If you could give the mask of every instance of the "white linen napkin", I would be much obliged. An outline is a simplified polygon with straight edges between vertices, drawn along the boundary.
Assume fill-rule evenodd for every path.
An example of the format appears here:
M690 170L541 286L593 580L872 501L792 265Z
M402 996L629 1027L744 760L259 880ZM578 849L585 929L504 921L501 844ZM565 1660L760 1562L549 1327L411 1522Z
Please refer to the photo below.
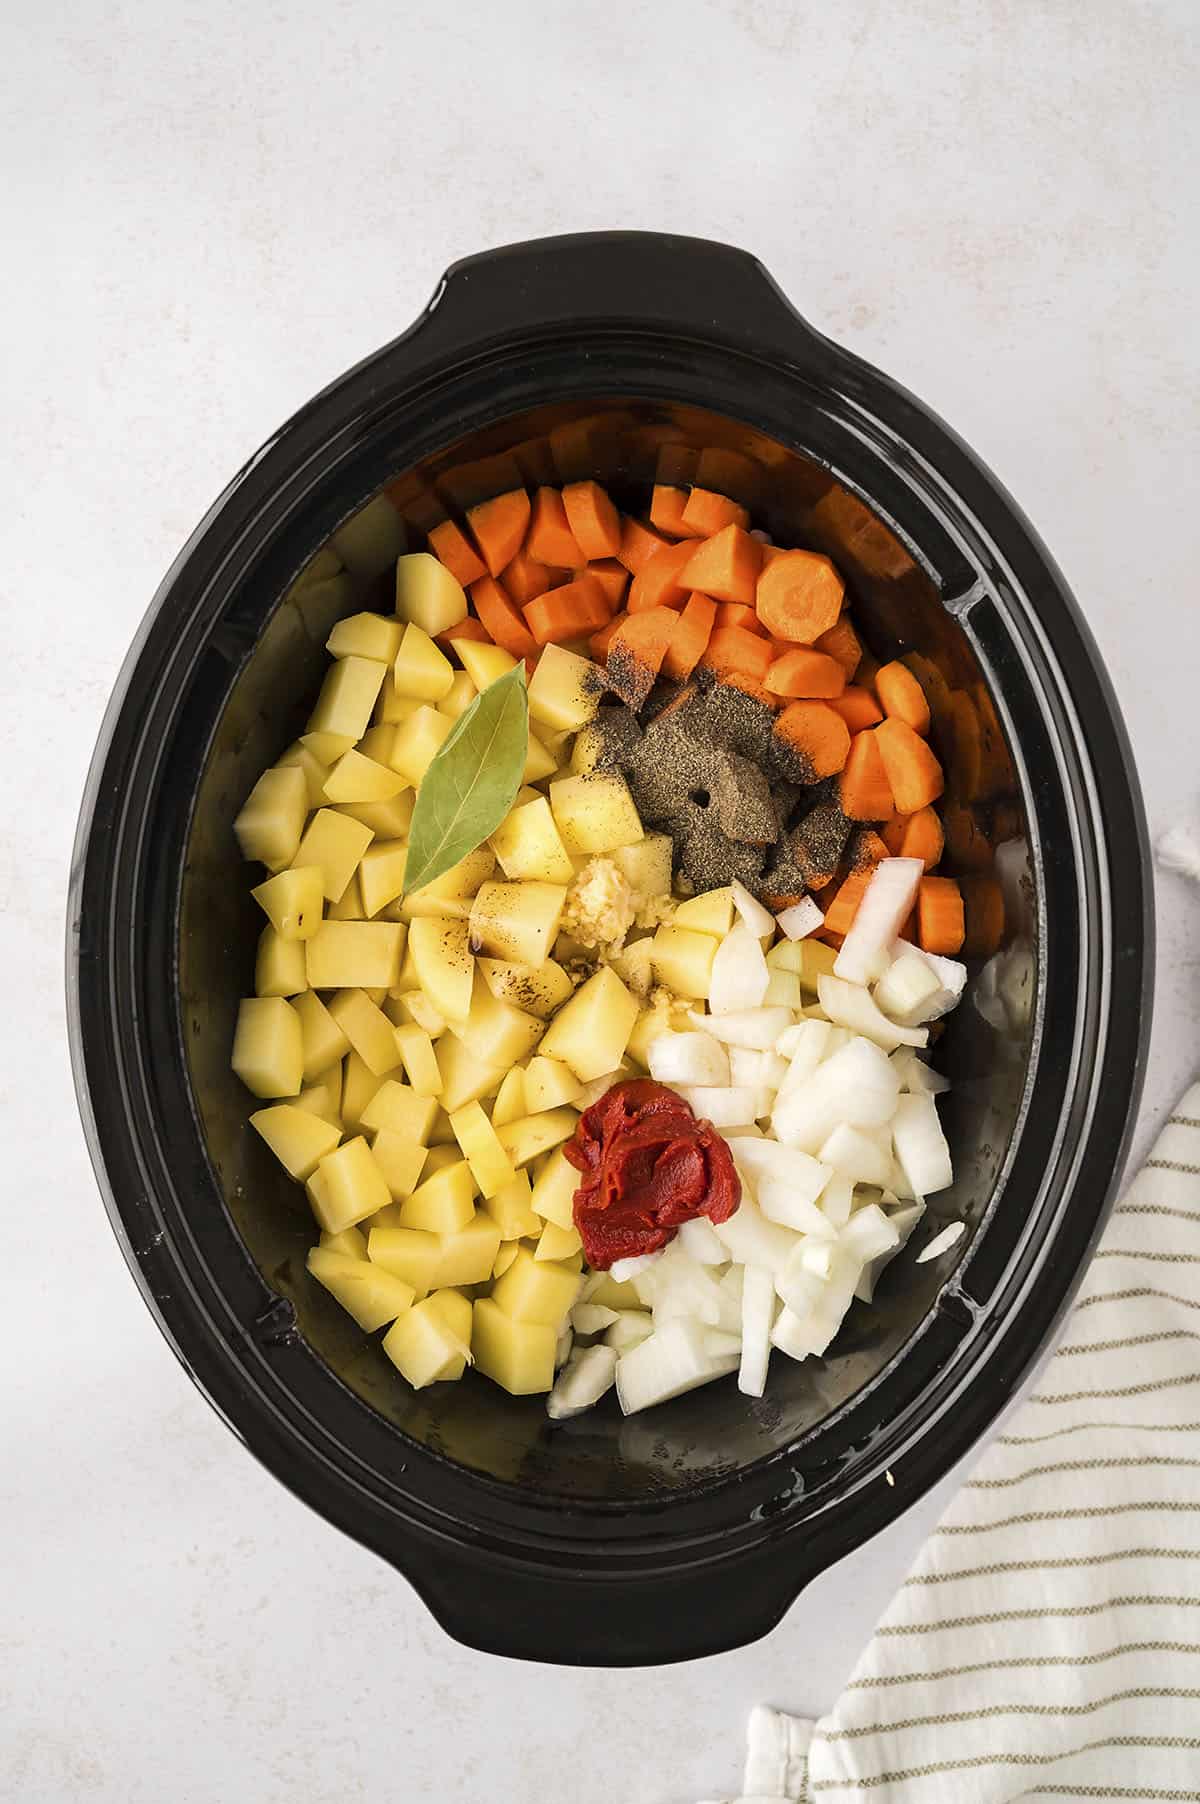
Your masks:
M751 1716L743 1804L1016 1804L1017 1799L1200 1801L1200 1088L1198 1083L1185 1095L1107 1227L1061 1341L1033 1392L963 1485L880 1624L835 1708L815 1723L759 1707Z

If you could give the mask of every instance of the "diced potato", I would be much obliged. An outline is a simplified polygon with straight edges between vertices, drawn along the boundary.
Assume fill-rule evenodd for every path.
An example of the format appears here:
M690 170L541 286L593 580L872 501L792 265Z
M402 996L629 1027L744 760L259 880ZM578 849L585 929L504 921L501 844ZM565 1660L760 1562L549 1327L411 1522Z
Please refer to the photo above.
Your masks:
M377 841L364 852L357 874L364 915L369 919L377 915L388 904L403 894L408 848L405 840Z
M365 1219L392 1201L386 1181L375 1160L365 1138L357 1137L348 1141L320 1160L315 1171L321 1182L314 1188L310 1181L310 1196L321 1229L334 1234Z
M497 1307L515 1320L543 1325L557 1332L577 1299L580 1283L579 1274L566 1265L554 1261L537 1262L527 1248L522 1248L510 1268L495 1285L491 1297Z
M551 958L537 967L490 958L479 957L478 967L493 994L526 1012L547 1020L571 996L574 987L566 970Z
M308 724L308 732L347 737L353 745L366 731L387 670L386 662L348 655L334 663L326 673L316 706Z
M523 1117L497 1127L497 1135L512 1161L517 1166L524 1165L570 1138L574 1131L577 1118L576 1112L568 1107Z
M469 1344L472 1327L472 1301L462 1290L451 1286L444 1286L431 1293L429 1300L430 1306L460 1339Z
M673 841L667 833L652 832L645 834L640 841L614 848L611 856L641 903L671 895L672 881Z
M471 949L495 958L539 967L547 958L557 930L567 892L566 886L537 882L512 883L486 882L481 886L472 906L469 925Z
M582 1242L575 1227L565 1228L554 1222L547 1221L533 1254L535 1262L571 1260L582 1251Z
M529 712L533 719L552 729L579 729L593 718L605 686L603 674L594 663L556 644L548 644L542 651L528 689Z
M414 1295L412 1288L397 1277L364 1260L320 1246L309 1249L307 1267L311 1275L321 1283L353 1317L363 1331L372 1332L402 1317L411 1309Z
M281 939L289 941L304 941L312 938L322 923L324 900L324 872L318 864L311 864L281 871L253 889L251 893L262 908Z
M570 759L570 769L573 774L585 775L597 770L605 748L604 736L600 728L594 721L581 728L575 736Z
M296 1107L317 1115L339 1127L342 1125L341 1109L342 1103L342 1067L339 1060L302 1089L295 1102Z
M349 1051L349 1041L320 998L310 990L298 996L293 1005L300 1019L303 1051L303 1078L309 1084Z
M446 1111L459 1109L468 1103L492 1095L497 1091L505 1073L505 1066L481 1061L454 1030L450 1029L438 1040L436 1053L441 1085L441 1102Z
M803 990L810 995L817 995L819 977L833 975L837 954L836 949L822 942L808 938L793 942L782 940L767 953L766 961L770 970L790 973L798 977Z
M492 1274L493 1278L501 1276L509 1267L515 1259L519 1249L516 1241L502 1241L493 1266Z
M470 1011L474 981L474 962L469 944L467 923L439 916L412 920L409 930L409 944L421 989L445 1019L452 1023L464 1022Z
M407 930L400 923L327 920L306 946L307 981L313 989L390 987L398 981Z
M500 647L492 644L468 640L452 640L452 647L475 686L479 694L514 667L516 659Z
M244 858L261 861L274 871L292 862L300 841L309 804L306 771L295 766L281 765L269 769L259 778L234 822L234 832Z
M430 1297L417 1304L398 1319L383 1338L382 1347L388 1357L413 1388L419 1390L432 1383L460 1378L471 1355L470 1340L462 1338L448 1323L442 1310L434 1307L435 1299Z
M338 992L329 1005L329 1013L352 1047L376 1076L383 1077L396 1068L401 1060L395 1029L389 1020L361 989L347 989Z
M465 1226L474 1216L474 1199L477 1188L471 1169L465 1160L459 1159L423 1181L402 1203L401 1218L403 1226L442 1234L451 1233Z
M643 1307L633 1283L629 1281L619 1282L612 1277L610 1272L605 1271L591 1276L587 1281L586 1295L589 1302L619 1311L630 1310L640 1311Z
M484 1064L508 1068L527 1056L543 1035L546 1027L541 1020L497 998L481 976L476 976L468 1018L456 1029L458 1036L472 1054Z
M500 1143L490 1121L476 1100L451 1113L450 1119L460 1148L469 1165L479 1192L486 1199L493 1197L517 1177L516 1170Z
M513 1179L486 1202L486 1212L496 1222L502 1241L516 1240L526 1236L537 1236L541 1230L541 1218L532 1210L530 1178L525 1170L515 1172Z
M514 1396L549 1392L553 1388L556 1335L555 1329L536 1324L516 1321L500 1310L492 1299L482 1297L475 1300L471 1348L477 1369ZM511 1268L499 1282L510 1275Z
M369 1069L358 1053L351 1050L346 1056L343 1067L342 1116L347 1128L355 1128L361 1125L362 1115L379 1089L383 1080Z
M533 1114L574 1102L580 1093L580 1083L567 1065L554 1058L539 1056L531 1059L525 1073L526 1113Z
M381 574L404 549L405 539L404 522L385 494L380 493L373 496L331 534L333 545L347 568L360 576L371 577Z
M395 770L356 749L350 749L329 770L324 787L324 799L333 804L357 804L385 802L399 795L406 787L404 780Z
M289 1002L281 997L243 999L239 1008L231 1062L234 1072L254 1095L264 1098L297 1096L301 1088L303 1077L303 1051L300 1019Z
M307 1179L320 1160L336 1149L341 1137L340 1128L316 1115L289 1104L277 1104L251 1114L250 1121L292 1178L301 1182Z
M320 1235L320 1245L324 1250L359 1259L367 1259L367 1243L363 1233L358 1227L350 1227L335 1235L324 1233Z
M549 1156L539 1171L532 1187L531 1208L538 1217L545 1221L552 1222L564 1230L574 1227L573 1205L575 1192L581 1182L581 1175L567 1160L561 1144Z
M408 719L421 704L414 698L399 695L396 690L392 665L389 661L387 671L374 712L376 724L396 726Z
M328 774L329 767L318 759L310 747L298 740L277 760L277 767L287 767L298 768L304 773L307 793L307 809L315 809L325 801L324 784ZM294 845L288 858L282 861L285 865L290 862L295 850ZM301 818L299 830L303 830L303 822ZM299 844L299 836L297 832L295 844Z
M447 1029L447 1023L422 991L415 990L385 1003L385 1012L396 1025L415 1024L435 1040Z
M468 617L468 604L464 590L448 569L429 552L410 553L399 558L396 567L396 613L400 620L416 624L431 638L447 631Z
M398 620L372 612L364 612L341 619L334 627L326 643L326 649L334 659L353 656L389 663L395 658L400 642L403 628Z
M656 980L682 998L707 999L713 964L718 942L713 936L687 928L663 926L657 929L652 945L651 957Z
M409 920L425 916L441 916L464 920L469 917L471 901L484 881L491 877L496 865L495 855L488 846L482 845L471 852L439 877L407 896L404 906L404 916Z
M495 1128L519 1118L529 1112L525 1106L524 1071L517 1066L508 1071L501 1083L491 1111L491 1121Z
M300 939L284 939L269 922L261 932L258 943L255 968L255 992L257 997L292 997L307 990L306 962L304 944Z
M687 899L679 903L674 913L673 924L679 927L706 933L721 939L731 931L734 905L732 887L726 886Z
M389 1130L410 1141L426 1146L438 1108L436 1099L419 1093L409 1085L388 1078L375 1093L362 1115L362 1125L369 1131Z
M453 666L431 636L414 622L405 626L400 648L395 658L393 674L397 694L436 704L448 695L454 680Z
M393 753L393 766L414 788L418 787L434 758L455 725L449 717L428 704L420 704L412 715L398 725Z
M326 920L342 921L361 921L365 919L359 876L357 870L337 901L329 904L326 911Z
M582 1082L592 1081L617 1067L623 1055L639 1011L637 1000L609 967L600 967L573 996L553 1020L542 1041L541 1050L545 1057L563 1060Z
M415 1092L424 1097L439 1097L442 1093L443 1081L432 1041L427 1033L415 1026L394 1028L395 1039L408 1080Z
M763 998L762 1006L782 1006L798 1011L805 1006L805 994L799 977L791 972L779 970L772 970L770 975L767 988Z
M612 969L631 992L642 1001L649 995L654 979L651 938L647 937L629 943L610 960Z
M445 1141L439 1138L441 1116L445 1111L439 1111L439 1123L433 1132L432 1141L427 1153L422 1173L422 1182L426 1181L438 1172L461 1161L461 1151L453 1134L449 1116L445 1114L445 1121L447 1137Z
M512 810L491 838L491 845L506 877L511 880L528 880L557 884L570 884L574 875L574 868L562 841L549 804L543 796Z
M526 764L523 773L523 783L531 785L553 775L558 768L557 761L544 744L531 732L528 736Z
M334 903L340 898L351 879L372 838L371 830L337 809L325 807L315 813L303 834L294 863L294 869L315 865L321 869L323 895Z
M475 699L478 691L466 670L455 671L450 688L438 704L439 711L445 713L453 720L459 719Z
M565 849L571 854L596 855L635 845L643 838L642 824L625 780L617 774L597 773L557 778L549 787L550 806Z
M375 1133L372 1143L372 1152L387 1183L393 1201L399 1202L409 1197L419 1185L427 1151L420 1142L410 1139L388 1128L384 1128Z
M352 734L316 731L306 731L301 737L301 743L324 767L329 768L357 742Z
M435 1285L439 1287L483 1283L489 1278L500 1243L498 1226L486 1212L479 1210L462 1229L441 1235L438 1261L435 1272Z
M410 786L386 802L338 804L338 810L368 828L380 842L406 840L410 828L415 798L414 792Z
M391 768L391 754L394 746L395 730L393 725L378 723L368 728L354 749L364 757L389 769Z
M372 1262L407 1282L419 1298L423 1297L432 1285L440 1253L439 1237L432 1233L400 1227L372 1226L367 1239L368 1254Z

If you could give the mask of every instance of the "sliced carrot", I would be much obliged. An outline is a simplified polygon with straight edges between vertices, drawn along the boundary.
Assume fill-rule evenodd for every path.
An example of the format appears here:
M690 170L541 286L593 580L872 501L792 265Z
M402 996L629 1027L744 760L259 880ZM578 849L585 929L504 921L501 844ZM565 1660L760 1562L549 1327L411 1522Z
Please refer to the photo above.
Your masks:
M588 642L590 656L598 662L604 663L614 635L629 617L626 611L620 611L608 623L591 636Z
M545 486L538 488L533 499L530 522L524 548L531 558L544 565L574 569L584 565L585 556L569 526L562 494L556 489Z
M932 807L925 807L911 815L897 815L885 827L883 836L893 856L922 859L927 872L935 869L942 857L944 846L943 824Z
M632 575L636 575L650 557L670 542L663 534L631 517L623 517L620 547L616 554L617 558Z
M965 919L963 897L958 883L952 877L926 876L920 881L917 906L919 943L924 951L952 957L962 949L965 936Z
M444 648L452 646L457 639L484 643L492 643L491 636L479 619L469 617L436 635L436 643Z
M537 646L520 611L497 581L488 575L471 585L469 595L480 620L495 642L516 658L525 658L536 652Z
M734 523L723 528L697 546L686 569L688 584L720 601L754 606L756 584L761 566L761 546L740 526Z
M586 480L565 485L561 494L568 525L586 560L612 558L619 552L622 534L619 514L606 491L596 481Z
M912 814L936 800L942 793L944 785L942 766L928 744L904 721L891 716L873 731L897 810L904 814Z
M798 767L801 781L812 782L837 774L845 765L851 749L850 735L843 720L827 703L816 700L793 701L774 722L774 735L792 755Z
M848 686L841 695L833 698L832 704L845 720L852 734L861 731L878 724L883 716L873 696L865 689L855 686Z
M543 646L551 642L564 643L576 638L587 637L604 626L612 616L602 584L586 572L573 581L534 599L523 610L526 623L537 644Z
M430 550L464 588L485 574L485 565L461 527L454 521L448 519L432 529L428 535Z
M724 495L706 488L693 486L688 497L682 516L686 530L698 536L712 536L729 524L736 524L744 529L750 527L750 516L747 509Z
M843 812L850 819L868 821L885 821L893 812L894 800L877 741L878 729L858 732L851 741L848 758L841 776L839 801Z
M786 549L771 543L759 540L761 555L761 564L763 568L776 559L786 555Z
M631 708L639 708L645 701L659 673L678 623L678 616L668 608L652 608L641 613L628 615L613 637L608 648L607 675L610 686Z
M1005 928L1005 909L1002 888L992 876L974 875L960 880L964 909L964 937L962 950L966 957L988 958L1002 946Z
M718 625L712 632L707 648L701 660L702 667L713 669L720 675L737 675L747 677L756 685L762 685L771 663L772 654L769 641L738 626L724 627Z
M717 626L737 626L754 633L763 638L767 636L753 608L740 603L720 602L718 606L717 619Z
M505 568L500 579L510 598L520 607L567 579L568 567L550 566L535 560L524 547Z
M784 705L784 700L766 688L764 684L756 679L748 672L734 669L722 673L720 679L725 685L734 687L751 696L765 707L773 711L779 711Z
M766 688L781 697L834 699L840 696L845 686L845 671L834 659L813 649L793 649L774 659L764 680Z
M682 611L677 617L677 624L661 666L663 674L679 681L685 681L701 661L714 628L718 605L705 595L695 592L689 598Z
M629 573L621 563L614 558L591 561L588 566L588 573L598 580L604 589L610 605L614 609L621 608L629 582Z
M664 483L656 483L653 489L650 511L651 523L662 532L674 538L695 536L685 524L683 518L688 493L685 489Z
M815 644L817 649L835 658L845 669L848 684L854 680L863 657L863 646L847 614L843 613L827 631L820 635Z
M489 575L495 579L519 551L529 525L531 509L529 498L524 489L513 489L469 508L467 519Z
M982 831L972 810L957 803L948 803L943 810L942 821L944 827L946 849L954 866L962 871L984 871L990 868L992 861L992 847L986 834Z
M897 659L882 666L876 675L876 693L886 715L903 721L920 735L927 735L930 727L930 710L922 687L910 670Z
M755 602L760 618L773 636L795 643L811 645L836 624L841 609L844 593L843 582L829 559L813 552L794 550L773 560L762 570L757 583Z
M871 878L874 866L869 866L860 871L855 871L845 878L825 908L824 931L833 934L844 935L849 931Z
M685 541L681 543L663 546L634 575L629 591L628 604L630 613L637 613L653 607L681 607L695 585L682 580L681 573L694 548L693 542Z

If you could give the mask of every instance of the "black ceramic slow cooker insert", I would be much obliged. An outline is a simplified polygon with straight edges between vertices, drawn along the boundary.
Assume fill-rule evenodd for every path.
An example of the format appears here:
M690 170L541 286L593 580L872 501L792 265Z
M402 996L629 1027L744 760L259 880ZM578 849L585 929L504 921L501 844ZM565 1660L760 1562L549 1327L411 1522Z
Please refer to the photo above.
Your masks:
M196 531L156 596L111 703L85 796L70 893L70 1017L79 1100L111 1219L146 1302L197 1384L253 1452L292 1490L407 1576L451 1635L476 1647L528 1658L602 1665L668 1661L734 1648L771 1628L812 1577L893 1519L956 1461L1010 1398L1063 1312L1103 1220L1139 1094L1150 997L1152 921L1144 827L1128 743L1090 636L1052 560L1010 498L950 430L893 382L809 329L750 255L701 240L615 232L521 244L455 265L415 327L315 398L245 467ZM654 480L701 481L743 500L780 543L812 545L835 557L875 655L918 655L951 700L945 757L963 764L1004 836L996 867L1008 899L1007 942L952 1019L937 1059L955 1083L943 1109L957 1176L924 1225L962 1218L970 1231L940 1260L893 1262L870 1309L857 1304L827 1358L796 1364L776 1355L764 1399L745 1399L730 1379L626 1421L611 1397L585 1417L551 1425L540 1398L511 1399L477 1376L415 1393L304 1269L312 1228L304 1199L247 1124L249 1099L228 1068L236 1003L251 989L258 920L230 823L257 775L294 738L317 691L331 621L368 605L387 609L394 556L478 500L511 487L597 476L627 508L643 508Z

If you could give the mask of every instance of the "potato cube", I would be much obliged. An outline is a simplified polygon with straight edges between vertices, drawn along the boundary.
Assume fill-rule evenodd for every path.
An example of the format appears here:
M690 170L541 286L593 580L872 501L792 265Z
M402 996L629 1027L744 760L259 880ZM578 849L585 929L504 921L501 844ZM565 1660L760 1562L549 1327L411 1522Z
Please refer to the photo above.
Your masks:
M382 1345L384 1352L412 1387L419 1390L432 1383L460 1378L471 1355L470 1344L456 1333L447 1322L442 1311L433 1307L434 1298L426 1298L400 1317L383 1338Z
M410 1196L419 1185L426 1154L425 1146L385 1127L376 1132L372 1141L373 1155L387 1183L393 1201L399 1202Z
M400 696L396 690L392 665L389 661L387 671L374 712L375 724L397 726L409 718L421 704L414 697Z
M479 957L477 966L493 994L525 1012L547 1019L573 994L571 978L563 967L550 958L538 966L519 964L492 958Z
M497 998L481 976L476 976L470 1010L465 1021L455 1029L458 1036L471 1053L484 1064L508 1068L527 1056L543 1035L546 1027L541 1020Z
M516 1241L502 1241L493 1265L492 1276L496 1278L502 1275L511 1265L515 1259L520 1246Z
M504 1065L486 1063L477 1057L454 1030L450 1029L438 1041L436 1055L441 1085L441 1101L446 1110L457 1110L470 1102L492 1095L497 1091L505 1073Z
M234 821L234 832L244 859L259 860L275 871L292 862L300 841L309 804L307 774L296 766L275 766L261 775Z
M508 1316L488 1297L475 1300L471 1349L477 1369L514 1396L549 1392L553 1387L556 1338L555 1329L516 1320Z
M489 1279L500 1244L499 1230L495 1221L481 1209L462 1228L441 1235L439 1257L433 1281L437 1287L482 1283Z
M302 837L293 869L316 865L321 871L323 895L335 903L344 892L373 837L370 830L340 811L327 807L318 810L309 823Z
M613 1279L609 1271L591 1274L587 1282L587 1300L592 1303L619 1311L630 1310L641 1311L644 1307L632 1282L619 1282Z
M355 871L340 898L327 906L325 919L336 921L361 921L365 919L359 873Z
M416 624L431 638L447 631L467 618L468 604L464 590L453 575L438 559L427 551L400 556L396 566L396 613L400 620Z
M414 1293L401 1279L365 1261L318 1245L308 1250L307 1265L310 1274L322 1284L352 1316L363 1331L372 1332L402 1317L411 1309Z
M636 807L624 779L616 774L595 772L591 774L567 776L556 779L549 785L549 802L563 845L569 854L596 855L635 845L643 839L643 829Z
M582 1241L574 1226L567 1228L548 1220L534 1250L534 1262L564 1261L574 1258L582 1252Z
M311 748L298 739L278 760L276 768L287 767L300 769L305 776L307 796L307 809L316 809L325 801L324 784L328 774L329 767L317 758ZM282 861L285 865L290 862L295 850L294 845L288 858ZM299 832L294 843L299 845ZM299 830L303 830L303 822L301 818Z
M523 772L523 783L531 785L553 775L558 767L556 759L544 744L531 732L528 736L526 763Z
M559 1060L543 1056L531 1058L525 1073L526 1113L533 1114L574 1102L582 1088L570 1068Z
M438 1097L442 1094L443 1082L432 1041L427 1033L414 1026L394 1028L395 1040L409 1083L418 1094L425 1097Z
M390 987L398 980L407 929L399 923L327 920L306 947L307 980L313 989Z
M363 612L342 619L334 627L326 643L326 649L333 658L355 656L386 663L393 662L400 644L403 628L398 620L372 612Z
M491 1120L494 1128L517 1119L529 1112L525 1107L524 1072L519 1066L507 1072L500 1085L491 1110Z
M428 917L411 921L409 932L409 944L420 987L441 1015L451 1023L465 1022L470 1011L474 981L474 961L471 953L467 923L440 917Z
M314 1187L310 1179L310 1197L321 1229L334 1234L365 1219L392 1201L390 1191L365 1139L358 1137L348 1141L320 1160L314 1174L321 1181Z
M311 1083L350 1050L348 1039L323 1002L313 991L307 990L297 997L293 1005L300 1019L303 1051L303 1076L306 1083Z
M401 1220L403 1226L442 1234L451 1233L467 1224L474 1216L474 1199L477 1188L471 1169L465 1160L459 1159L425 1179L401 1204Z
M378 1006L373 1003L361 989L347 989L338 992L329 1005L329 1014L374 1075L381 1077L394 1070L402 1061L394 1027Z
M340 1060L303 1088L295 1100L296 1107L317 1115L341 1129L342 1067Z
M451 1124L464 1157L468 1163L480 1194L486 1199L493 1197L516 1177L516 1170L500 1143L490 1121L476 1100L451 1113Z
M447 1030L447 1023L422 991L415 990L396 998L389 998L384 1007L389 1019L396 1025L414 1024L435 1040Z
M469 1345L472 1327L472 1301L462 1290L449 1286L444 1286L432 1292L429 1299L430 1305L453 1332Z
M661 925L656 931L652 946L651 957L656 980L682 998L707 999L713 961L719 942L711 935L688 928Z
M639 1012L637 1000L610 968L601 966L572 997L553 1020L541 1044L543 1056L563 1060L584 1084L611 1071L620 1063Z
M265 913L282 940L303 941L313 938L322 923L324 900L324 880L322 868L315 865L291 868L278 873L253 889L251 893Z
M434 1131L434 1136L427 1151L422 1173L422 1182L432 1177L435 1173L461 1161L461 1151L453 1134L449 1116L445 1114L446 1136L444 1140L436 1137L440 1131L440 1119L444 1111L439 1111L439 1122Z
M815 996L818 990L818 981L821 975L833 975L837 954L836 948L810 938L793 942L782 940L766 954L766 962L773 973L777 971L796 975L805 993Z
M537 882L510 883L486 882L481 887L471 908L469 928L471 950L500 959L539 967L549 956L567 893L566 886Z
M527 1248L522 1248L507 1272L496 1283L491 1297L498 1308L516 1320L542 1325L557 1331L561 1327L577 1298L580 1287L579 1274L567 1266L554 1261L537 1262Z
M407 1282L419 1298L423 1297L432 1285L440 1253L440 1238L432 1233L400 1227L371 1225L367 1240L367 1251L372 1262Z
M645 902L671 895L672 881L673 841L666 833L653 832L647 834L639 841L613 849L611 856L639 900Z
M514 667L516 660L512 655L496 645L470 640L451 640L452 647L479 693L484 690Z
M531 1184L527 1171L516 1171L512 1180L487 1201L486 1212L496 1223L502 1240L515 1240L527 1236L534 1237L540 1234L542 1223L531 1207Z
M353 745L366 731L387 670L385 661L347 655L333 664L326 673L316 706L308 724L308 732L347 737Z
M799 977L793 973L780 970L773 970L770 975L767 988L763 998L763 1006L780 1006L800 1011L805 1005L805 995Z
M306 961L304 943L298 939L284 939L269 922L261 932L256 953L255 974L255 993L257 997L292 997L307 991Z
M407 841L416 796L409 786L386 802L338 804L338 810L368 828L380 842Z
M574 1195L582 1180L581 1175L567 1160L561 1144L550 1155L539 1170L532 1187L530 1206L537 1217L544 1221L552 1222L564 1230L574 1227Z
M454 726L450 718L428 704L422 704L398 726L393 753L393 766L414 788L418 787L430 765Z
M706 933L721 939L731 931L734 907L732 887L726 886L694 896L679 903L675 910L672 925Z
M438 1107L436 1098L419 1094L414 1088L389 1078L378 1089L362 1113L362 1126L373 1133L385 1129L426 1147Z
M234 1072L254 1095L264 1098L297 1096L301 1088L303 1077L303 1052L300 1020L290 1003L281 997L243 999L239 1007L231 1062Z
M405 781L390 765L382 763L356 749L350 749L329 769L324 786L324 800L334 804L360 804L385 802L399 795L406 787Z
M526 1164L570 1138L574 1131L578 1117L573 1109L566 1107L529 1116L496 1127L497 1136L515 1166Z
M469 916L471 900L483 882L492 876L496 862L494 852L486 845L477 848L440 876L405 898L404 917L409 920L426 916L445 916L464 920Z
M528 689L529 712L532 718L548 728L578 730L593 718L605 686L603 674L595 664L556 644L548 644L542 651Z
M301 737L300 743L327 769L349 750L353 748L356 742L351 734L315 731L307 731Z
M408 848L405 840L377 841L364 852L357 874L364 916L369 919L377 915L388 904L403 894Z
M393 675L397 693L423 702L438 703L448 695L454 680L453 666L431 636L414 622L404 626L402 641L394 662Z
M320 1246L324 1250L363 1260L367 1259L367 1243L361 1228L351 1227L334 1236L323 1232L320 1236Z
M491 846L507 878L569 885L574 875L574 868L562 841L549 804L543 796L513 809L490 839Z
M611 967L628 989L642 1002L647 998L654 983L652 955L652 940L648 937L629 943L610 959Z
M438 704L439 711L445 714L452 720L457 721L475 699L478 692L468 673L464 670L456 670L454 674L450 689Z
M251 1114L250 1121L292 1178L303 1183L321 1160L336 1148L341 1138L340 1129L318 1115L288 1104L277 1104Z

